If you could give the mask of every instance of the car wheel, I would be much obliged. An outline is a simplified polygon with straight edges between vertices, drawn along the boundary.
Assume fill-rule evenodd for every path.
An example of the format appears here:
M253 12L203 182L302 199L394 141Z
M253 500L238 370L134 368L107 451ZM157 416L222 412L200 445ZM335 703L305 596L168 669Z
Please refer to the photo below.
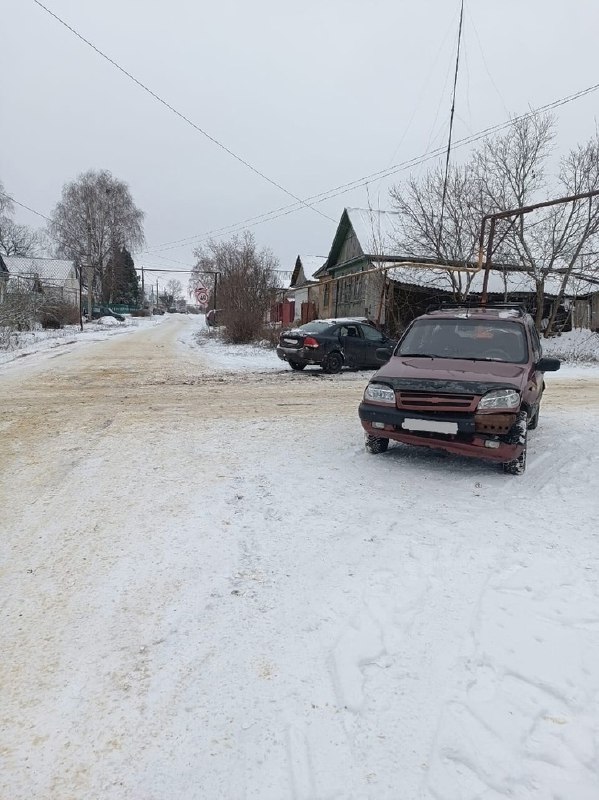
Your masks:
M288 362L292 370L299 371L303 370L306 366L306 364L301 363L293 361Z
M323 371L330 374L335 374L340 372L342 368L343 364L343 358L340 353L335 351L331 353L327 356L323 362L322 367Z
M528 430L534 430L537 428L539 420L540 410L540 405L538 405L536 411L534 415L531 419L528 424Z
M528 425L527 424L527 412L520 412L516 425L519 430L519 441L523 446L523 450L519 457L510 461L503 463L503 470L505 474L514 475L520 475L524 474L526 466Z
M389 439L366 434L365 441L365 447L368 452L372 454L379 454L387 451L389 443Z

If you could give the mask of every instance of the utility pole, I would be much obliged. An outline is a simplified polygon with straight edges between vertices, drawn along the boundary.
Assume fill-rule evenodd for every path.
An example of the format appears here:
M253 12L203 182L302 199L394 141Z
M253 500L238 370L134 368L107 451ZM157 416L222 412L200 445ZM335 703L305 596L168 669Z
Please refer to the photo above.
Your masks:
M80 326L80 330L83 331L83 318L82 295L82 274L83 266L80 261L78 270L79 274L79 306Z
M87 266L87 277L88 287L87 286L88 293L87 300L88 312L88 321L91 322L92 318L92 312L93 308L92 297L93 272L92 253L92 246L91 225L88 217L87 224L87 256L86 260Z
M142 278L142 282L141 291L142 301L141 305L143 310L145 307L145 285L144 272L144 268L142 265L141 270Z
M494 249L493 247L497 220L512 218L508 230L515 224L518 218L535 210L562 204L571 203L585 199L590 199L599 196L599 190L593 190L551 200L545 201L530 205L484 215L482 219L479 240L479 247L478 270L485 268L481 300L482 306L488 303L488 283ZM488 241L486 251L486 259L484 250L486 221L490 221Z

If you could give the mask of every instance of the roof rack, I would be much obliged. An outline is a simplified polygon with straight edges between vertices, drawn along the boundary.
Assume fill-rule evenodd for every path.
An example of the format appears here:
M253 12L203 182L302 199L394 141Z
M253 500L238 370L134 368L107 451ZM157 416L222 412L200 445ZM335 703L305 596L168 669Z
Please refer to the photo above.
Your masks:
M524 316L529 313L523 304L515 302L493 302L483 303L479 300L456 302L445 302L441 300L438 304L431 306L426 309L426 313L437 311L442 311L448 309L477 310L503 310L508 310L518 312L519 316Z

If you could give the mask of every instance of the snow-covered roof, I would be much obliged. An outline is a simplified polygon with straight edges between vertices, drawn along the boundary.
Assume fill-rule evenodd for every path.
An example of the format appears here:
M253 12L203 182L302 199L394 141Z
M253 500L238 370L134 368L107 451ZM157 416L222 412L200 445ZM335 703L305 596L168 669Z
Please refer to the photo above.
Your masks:
M400 215L396 212L357 208L346 208L349 219L364 253L370 255L398 255L395 243L398 230Z
M293 272L288 270L275 270L279 289L289 289L291 285L291 280Z
M326 260L326 256L300 255L299 257L303 268L304 276L306 281L312 281L314 275L324 264Z
M27 277L36 276L42 281L64 281L72 277L74 270L74 262L70 260L30 257L4 256L3 258L10 275Z
M399 266L389 270L388 275L390 279L399 283L445 291L453 291L451 274L464 288L470 276L468 272L453 272L440 268ZM489 274L488 292L492 294L505 294L533 293L536 291L534 279L524 272L491 270ZM568 281L566 292L567 296L581 296L599 291L599 284L571 276ZM560 291L562 276L557 274L547 276L545 283L545 294L556 296ZM469 291L476 294L482 293L484 277L484 271L482 270L473 275Z

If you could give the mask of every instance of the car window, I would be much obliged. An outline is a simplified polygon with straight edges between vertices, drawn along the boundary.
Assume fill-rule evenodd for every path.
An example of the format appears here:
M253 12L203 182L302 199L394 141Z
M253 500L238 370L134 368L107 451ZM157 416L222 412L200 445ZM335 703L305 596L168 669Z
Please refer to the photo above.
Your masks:
M360 337L359 325L342 325L339 330L339 336L347 336L356 338Z
M534 357L535 361L539 361L542 356L542 347L538 333L535 326L531 324L529 329L530 329L532 341Z
M305 334L314 333L322 333L326 331L332 327L330 322L318 321L312 321L314 322L307 323L299 327L298 330Z
M371 326L363 325L361 329L365 339L369 341L376 342L382 342L384 338L380 332Z
M524 326L507 320L471 319L459 319L427 319L417 320L407 331L399 346L399 355L419 355L431 357L498 361L510 363L525 363L528 358L528 345Z

